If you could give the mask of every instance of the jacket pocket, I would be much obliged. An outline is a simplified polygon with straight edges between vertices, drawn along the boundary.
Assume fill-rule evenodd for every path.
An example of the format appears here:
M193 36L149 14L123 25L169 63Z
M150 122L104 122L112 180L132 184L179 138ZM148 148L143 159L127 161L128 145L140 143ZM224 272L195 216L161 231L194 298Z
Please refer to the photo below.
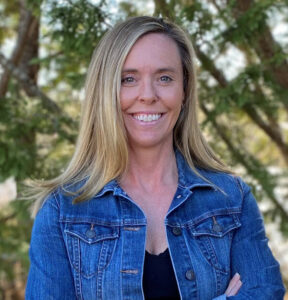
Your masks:
M233 235L236 229L241 226L237 214L229 214L223 215L213 215L203 219L189 228L190 233L195 239L203 255L210 265L217 270L225 274L228 274L230 269L230 252Z
M96 225L89 223L66 223L64 231L65 235L69 258L73 268L83 276L88 279L92 277L99 272L104 270L108 265L111 260L119 235L119 227L115 226L108 226Z

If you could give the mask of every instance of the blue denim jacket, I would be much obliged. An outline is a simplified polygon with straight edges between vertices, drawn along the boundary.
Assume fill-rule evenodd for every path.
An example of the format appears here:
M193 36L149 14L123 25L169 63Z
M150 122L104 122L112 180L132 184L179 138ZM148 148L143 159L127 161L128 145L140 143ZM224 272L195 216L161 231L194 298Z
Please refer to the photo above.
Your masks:
M224 292L231 278L237 271L241 276L243 285L236 296L227 299L244 300L283 300L284 289L278 265L267 244L262 218L249 187L238 178L227 174L199 170L210 183L203 180L190 169L180 153L176 152L178 172L178 188L165 219L166 230L169 249L181 297L185 300L199 300L226 299ZM145 253L146 219L143 212L118 185L114 179L89 201L73 205L70 197L58 190L51 194L37 215L32 232L30 253L31 265L27 283L26 298L30 300L69 299L137 300L144 299L142 285L143 266Z

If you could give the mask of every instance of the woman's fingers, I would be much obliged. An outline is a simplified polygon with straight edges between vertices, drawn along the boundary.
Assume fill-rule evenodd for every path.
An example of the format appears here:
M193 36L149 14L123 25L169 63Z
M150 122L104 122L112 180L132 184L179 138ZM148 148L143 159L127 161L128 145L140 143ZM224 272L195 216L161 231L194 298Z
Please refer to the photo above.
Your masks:
M238 292L240 289L242 285L242 284L241 280L237 281L236 283L232 288L230 292L230 295L228 296L235 296Z
M228 286L225 292L226 295L228 295L231 291L234 286L240 279L240 276L237 272L230 281Z
M240 289L242 285L242 283L240 279L240 276L237 272L230 281L228 286L225 292L226 296L235 296L238 292Z

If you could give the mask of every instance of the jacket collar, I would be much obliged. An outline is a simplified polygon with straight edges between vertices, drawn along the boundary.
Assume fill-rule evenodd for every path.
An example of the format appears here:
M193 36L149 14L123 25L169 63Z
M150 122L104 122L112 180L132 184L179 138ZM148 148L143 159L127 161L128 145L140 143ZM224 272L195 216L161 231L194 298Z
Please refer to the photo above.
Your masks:
M192 170L181 153L177 148L175 154L178 171L178 182L179 186L183 189L191 190L192 188L200 186L203 187L209 187L216 188L213 184L207 180L207 181L202 178ZM104 186L100 192L95 195L96 198L101 197L108 192L112 192L114 196L115 195L127 197L126 193L119 185L116 179L113 179ZM197 172L203 176L204 178L208 175L207 171L201 170L203 169L196 168Z
M209 171L205 171L199 168L195 168L196 170L203 178L199 176L195 171L191 169L184 157L178 149L176 149L175 153L178 171L178 184L182 187L186 189L192 189L193 187L200 186L207 186L214 187L214 185L207 179L206 181L204 178L207 178Z

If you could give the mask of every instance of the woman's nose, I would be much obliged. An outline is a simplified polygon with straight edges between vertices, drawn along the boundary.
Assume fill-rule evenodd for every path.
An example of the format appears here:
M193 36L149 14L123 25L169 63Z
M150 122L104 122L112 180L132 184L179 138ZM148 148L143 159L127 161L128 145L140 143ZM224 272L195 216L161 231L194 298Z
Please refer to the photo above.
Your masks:
M157 92L154 85L153 84L152 80L148 79L150 80L146 80L142 83L139 95L139 100L148 104L150 104L156 101L157 101Z

